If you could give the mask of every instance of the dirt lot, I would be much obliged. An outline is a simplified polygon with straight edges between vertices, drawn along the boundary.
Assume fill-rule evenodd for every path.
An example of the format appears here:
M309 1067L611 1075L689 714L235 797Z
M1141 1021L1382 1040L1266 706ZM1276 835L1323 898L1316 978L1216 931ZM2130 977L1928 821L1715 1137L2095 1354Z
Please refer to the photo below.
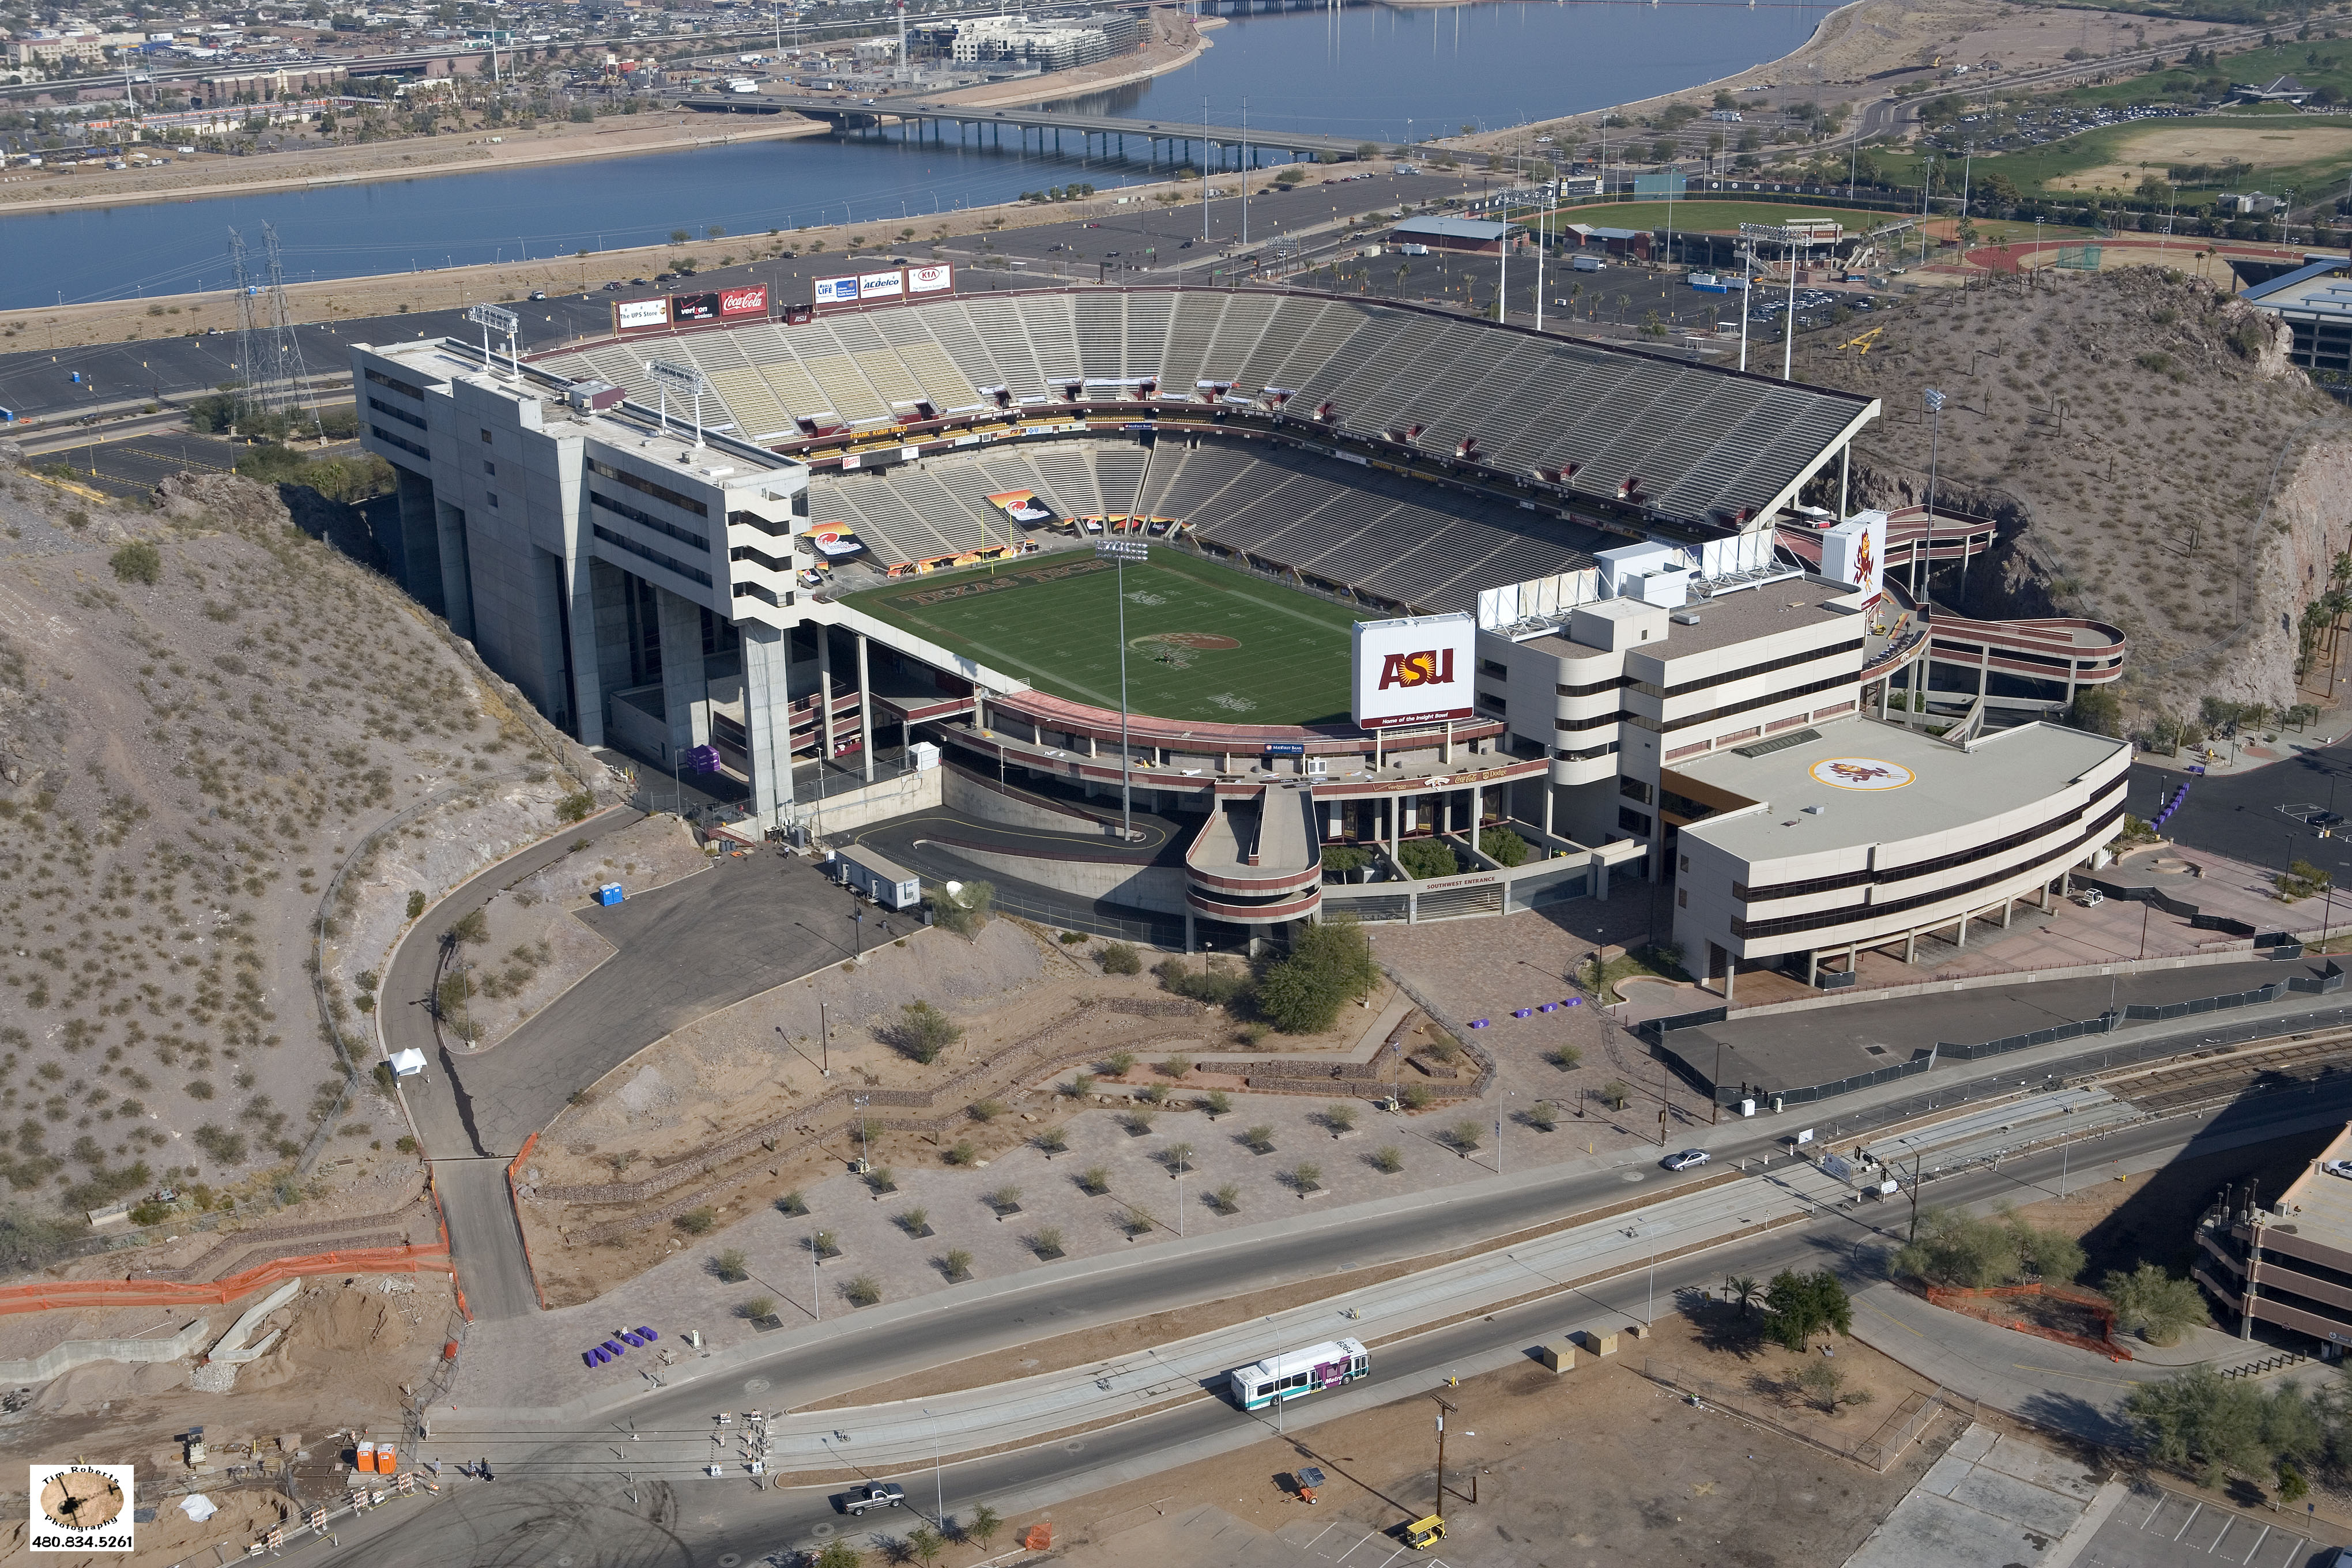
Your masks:
M2211 29L2211 23L2019 7L1994 0L1934 0L1925 5L1901 0L1864 0L1828 14L1809 41L1791 54L1700 89L1448 143L1535 153L1534 136L1569 132L1597 137L1602 113L1651 113L1677 100L1704 102L1717 87L1747 92L1759 104L1859 101L1890 89L1882 78L1907 67L1996 64L2011 72L2056 65L2074 48L2096 56L2133 46L2141 37L2150 45L2200 37Z
M135 1464L142 1507L161 1503L155 1522L140 1524L134 1566L213 1560L212 1544L219 1542L229 1557L243 1557L246 1542L282 1517L277 1473L290 1457L303 1494L315 1501L340 1493L337 1432L398 1436L404 1384L415 1386L439 1357L446 1339L463 1331L446 1279L424 1275L314 1279L265 1323L284 1332L268 1354L241 1367L207 1369L235 1374L226 1393L192 1386L184 1365L96 1363L73 1370L43 1386L28 1410L0 1417L0 1447L19 1456L89 1454L107 1462ZM198 1526L159 1493L160 1486L193 1479L173 1436L194 1425L204 1426L211 1458L195 1478L221 1513ZM250 1300L204 1312L224 1332ZM10 1561L22 1535L0 1532L0 1557ZM298 1438L291 1455L278 1445L281 1433ZM250 1468L257 1459L268 1468L267 1481ZM21 1533L25 1521L12 1519L6 1529Z
M2127 138L2119 147L2117 160L2050 179L2051 184L2076 190L2130 190L2150 170L2193 163L2214 163L2241 160L2256 171L2344 157L2352 152L2352 129L2330 126L2200 127L2192 122L2155 126Z
M1961 1428L1948 1415L1885 1477L1714 1408L1695 1409L1619 1359L1558 1376L1533 1365L1477 1377L1445 1394L1461 1410L1448 1420L1447 1479L1466 1493L1475 1476L1479 1502L1448 1501L1444 1561L1459 1564L1550 1563L1556 1568L1685 1568L1691 1564L1761 1568L1842 1563ZM1074 1568L1102 1568L1147 1561L1184 1568L1277 1559L1243 1556L1264 1532L1279 1531L1291 1547L1278 1560L1328 1561L1427 1510L1436 1490L1430 1410L1420 1399L1402 1401L1310 1429L1296 1445L1271 1441L1047 1510ZM1860 1385L1884 1390L1879 1402L1836 1418L1837 1441L1868 1433L1916 1379L1864 1347L1841 1342L1837 1360ZM1776 1361L1709 1349L1693 1323L1672 1318L1661 1321L1654 1354L1706 1368L1722 1382L1780 1374ZM1302 1463L1324 1468L1330 1481L1312 1509L1301 1505L1281 1481ZM1346 1562L1379 1563L1394 1551L1393 1538L1375 1540ZM1176 1523L1202 1503L1227 1515Z
M492 1047L610 956L612 946L572 917L575 910L593 907L593 889L605 882L620 882L629 894L640 894L706 868L709 859L687 826L672 816L647 818L602 838L593 862L567 858L493 898L484 908L484 938L466 947L473 994L452 1023L478 1049Z

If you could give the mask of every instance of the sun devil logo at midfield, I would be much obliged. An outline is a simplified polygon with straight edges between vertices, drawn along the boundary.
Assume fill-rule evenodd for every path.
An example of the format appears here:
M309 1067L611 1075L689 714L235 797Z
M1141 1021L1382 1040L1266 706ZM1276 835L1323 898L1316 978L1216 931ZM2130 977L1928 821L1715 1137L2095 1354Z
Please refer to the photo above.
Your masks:
M1450 684L1454 682L1454 650L1451 647L1386 656L1377 689L1383 691L1399 687L1407 688Z

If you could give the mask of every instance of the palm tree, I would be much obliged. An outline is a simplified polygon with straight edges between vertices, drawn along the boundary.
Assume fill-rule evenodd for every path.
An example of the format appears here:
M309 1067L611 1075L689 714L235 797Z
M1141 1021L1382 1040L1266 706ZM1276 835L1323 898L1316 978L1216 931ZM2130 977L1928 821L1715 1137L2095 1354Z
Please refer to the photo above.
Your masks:
M1762 1289L1753 1278L1742 1276L1727 1276L1723 1283L1727 1298L1737 1303L1743 1318L1748 1315L1752 1304L1761 1299Z

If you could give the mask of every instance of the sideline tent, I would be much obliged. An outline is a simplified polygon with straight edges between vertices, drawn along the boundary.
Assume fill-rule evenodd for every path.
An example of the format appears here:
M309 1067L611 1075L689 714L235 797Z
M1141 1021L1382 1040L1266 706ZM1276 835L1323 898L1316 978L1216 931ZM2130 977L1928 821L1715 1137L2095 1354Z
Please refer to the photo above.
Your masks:
M395 1077L402 1078L422 1075L425 1068L426 1058L421 1049L412 1047L397 1053L391 1058L391 1065Z

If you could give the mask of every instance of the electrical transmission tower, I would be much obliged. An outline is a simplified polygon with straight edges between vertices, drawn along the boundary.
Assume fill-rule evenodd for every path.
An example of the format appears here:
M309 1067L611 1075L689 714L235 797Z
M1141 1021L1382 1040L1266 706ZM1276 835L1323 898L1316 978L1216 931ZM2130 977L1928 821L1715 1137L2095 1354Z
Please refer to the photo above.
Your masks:
M260 277L248 267L246 245L237 230L230 229L230 249L237 299L240 366L244 382L243 404L260 413L277 413L309 406L305 365L285 293L279 243L272 225L263 223L264 261Z

